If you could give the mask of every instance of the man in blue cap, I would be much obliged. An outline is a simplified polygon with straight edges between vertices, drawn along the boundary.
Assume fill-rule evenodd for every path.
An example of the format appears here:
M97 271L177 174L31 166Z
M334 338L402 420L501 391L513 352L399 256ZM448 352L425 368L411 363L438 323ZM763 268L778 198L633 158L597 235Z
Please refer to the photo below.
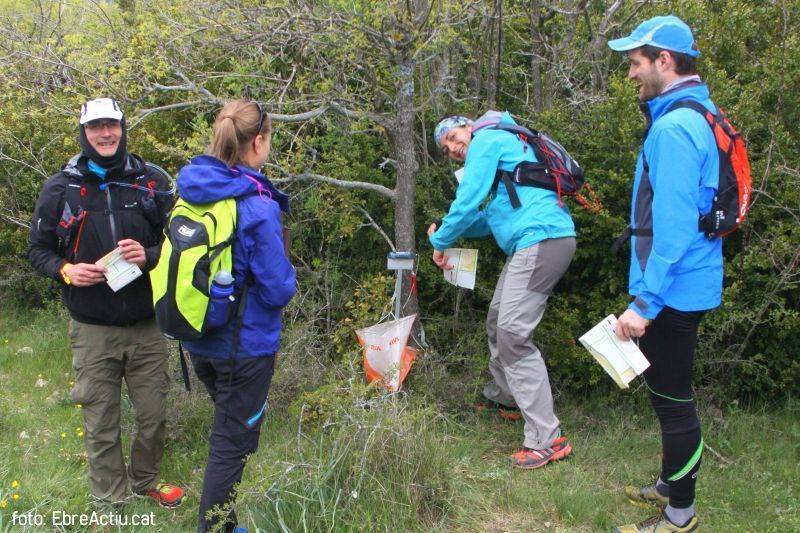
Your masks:
M694 509L695 485L703 448L700 425L694 402L691 380L698 327L704 313L721 303L723 267L721 238L708 238L698 227L699 216L709 212L718 186L719 158L714 135L699 109L718 111L696 71L696 60L699 52L690 28L676 16L659 16L643 22L627 37L609 41L610 48L627 54L630 63L628 77L639 84L639 96L648 127L637 161L633 189L630 229L632 253L629 275L629 292L634 299L618 320L616 333L621 339L638 338L640 347L651 364L644 376L662 431L662 462L660 476L654 485L641 488L626 487L629 499L663 508L663 513L641 523L617 528L618 532L684 532L697 530L698 522ZM703 107L695 110L689 107L698 103Z

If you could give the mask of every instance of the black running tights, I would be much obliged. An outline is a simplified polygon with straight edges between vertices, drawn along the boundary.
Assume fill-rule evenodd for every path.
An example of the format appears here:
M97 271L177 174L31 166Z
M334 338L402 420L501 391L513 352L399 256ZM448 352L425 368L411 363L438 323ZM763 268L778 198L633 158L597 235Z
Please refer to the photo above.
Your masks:
M677 508L687 508L694 502L696 480L703 448L700 425L693 396L692 381L693 363L698 327L705 311L685 312L665 307L646 329L646 333L640 340L640 347L651 365L643 374L650 392L651 402L661 425L662 439L662 462L661 479L669 485L670 506Z

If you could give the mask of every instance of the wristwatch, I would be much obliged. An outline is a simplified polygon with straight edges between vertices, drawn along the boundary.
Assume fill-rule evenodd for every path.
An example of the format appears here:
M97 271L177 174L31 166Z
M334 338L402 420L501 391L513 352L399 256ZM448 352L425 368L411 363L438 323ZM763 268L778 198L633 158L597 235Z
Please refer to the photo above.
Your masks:
M68 266L71 266L71 264L67 262L62 266L59 272L65 284L70 285L71 285L71 280L69 276L68 275L66 270Z

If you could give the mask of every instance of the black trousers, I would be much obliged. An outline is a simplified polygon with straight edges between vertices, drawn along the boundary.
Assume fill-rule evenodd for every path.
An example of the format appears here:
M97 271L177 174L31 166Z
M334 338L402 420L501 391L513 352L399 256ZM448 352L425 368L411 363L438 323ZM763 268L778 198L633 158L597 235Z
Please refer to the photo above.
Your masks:
M257 450L261 425L268 407L267 396L274 369L274 356L239 359L221 359L191 355L192 364L198 377L204 384L214 404L214 416L210 441L209 457L205 472L199 508L199 522L198 531L202 533L214 529L231 532L238 522L233 507L236 495L234 486L241 481L243 470L248 456Z
M670 505L677 508L687 508L694 502L696 480L703 448L700 425L693 396L692 379L694 357L698 328L705 311L685 312L665 307L647 328L645 334L640 340L639 346L651 365L643 374L650 392L651 402L660 422L662 435L662 458L661 479L669 485Z

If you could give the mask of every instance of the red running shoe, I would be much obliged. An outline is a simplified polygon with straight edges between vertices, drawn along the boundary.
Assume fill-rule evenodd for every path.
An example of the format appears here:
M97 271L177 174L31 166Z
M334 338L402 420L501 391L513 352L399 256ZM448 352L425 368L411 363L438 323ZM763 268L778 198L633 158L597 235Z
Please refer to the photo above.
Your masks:
M175 508L182 504L184 492L180 487L162 482L157 484L156 488L137 493L137 495L150 498L154 500L163 507L170 508Z
M513 466L525 469L534 469L542 467L553 461L562 460L572 453L572 449L566 436L562 436L555 440L549 448L538 450L524 447L523 449L511 456Z

